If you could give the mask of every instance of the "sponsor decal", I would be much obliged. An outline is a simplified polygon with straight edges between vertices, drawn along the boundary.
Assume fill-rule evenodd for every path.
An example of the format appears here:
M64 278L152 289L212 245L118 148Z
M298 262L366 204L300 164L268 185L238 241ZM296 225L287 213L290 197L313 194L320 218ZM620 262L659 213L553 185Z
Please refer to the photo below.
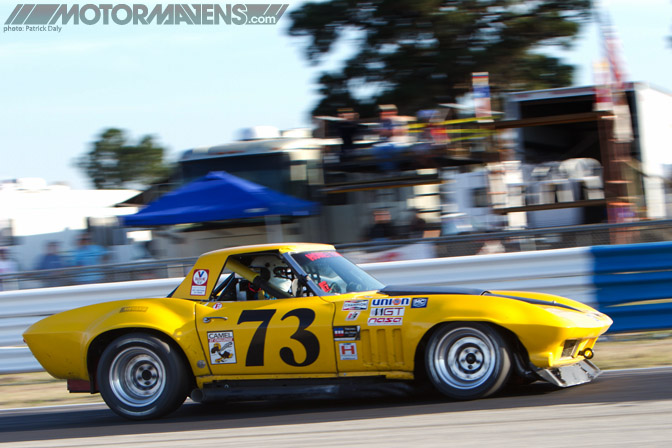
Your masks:
M352 341L360 339L360 326L340 326L338 327L333 327L334 340L339 341Z
M414 298L412 299L411 308L427 308L428 298L424 297L422 298Z
M208 279L209 275L209 270L205 269L196 269L192 277L191 295L196 296L204 296L206 292Z
M343 302L342 310L344 311L349 310L366 310L368 307L368 300L347 300Z
M372 300L372 307L408 306L411 302L410 298L379 298Z
M147 306L125 306L120 309L120 313L127 312L146 312L148 308Z
M328 251L326 252L320 252L304 253L305 257L309 259L310 261L314 261L319 259L328 258L341 257L341 256L338 252L332 251Z
M210 357L210 362L212 365L221 364L236 364L236 356L233 331L223 331L221 332L208 332L207 334Z
M367 322L369 326L397 325L403 324L403 316L396 316L394 317L370 317Z
M339 348L340 360L358 360L357 352L357 348L356 343L339 343Z
M215 303L213 306L213 310L217 310L222 308L222 303Z
M347 321L351 321L356 320L359 316L361 312L362 311L350 311L347 315L345 319Z
M370 317L383 316L403 316L404 314L405 308L401 307L393 307L391 308L372 308L370 312Z

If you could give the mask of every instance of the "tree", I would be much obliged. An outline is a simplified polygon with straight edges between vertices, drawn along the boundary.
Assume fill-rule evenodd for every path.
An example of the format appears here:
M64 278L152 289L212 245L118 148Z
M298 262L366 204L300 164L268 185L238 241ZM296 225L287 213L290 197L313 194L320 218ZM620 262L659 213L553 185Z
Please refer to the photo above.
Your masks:
M591 0L540 0L532 1L510 0L377 0L370 1L332 0L324 2L309 2L291 13L290 35L306 39L306 58L315 65L332 50L339 39L355 35L356 54L344 63L340 70L322 74L318 82L321 99L312 112L316 114L331 114L339 107L355 107L364 115L372 114L376 104L395 103L403 114L412 114L423 108L431 108L442 102L451 102L471 89L471 72L490 72L491 90L495 93L510 90L562 87L571 84L573 68L558 59L539 52L543 47L552 45L569 46L583 22L590 18Z
M164 162L164 148L157 145L151 136L143 136L137 145L130 144L123 130L111 128L104 131L98 140L94 142L90 151L76 161L76 165L85 172L97 189L109 189L129 187L133 184L141 184L146 185L159 178L168 174L169 168Z

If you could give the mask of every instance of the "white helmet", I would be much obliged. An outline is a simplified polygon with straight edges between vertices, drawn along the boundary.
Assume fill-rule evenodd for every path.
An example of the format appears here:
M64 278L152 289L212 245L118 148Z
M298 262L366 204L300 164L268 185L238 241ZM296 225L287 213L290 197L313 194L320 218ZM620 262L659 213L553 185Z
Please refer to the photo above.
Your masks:
M273 286L285 292L290 291L292 283L290 279L282 274L289 268L279 257L272 255L261 255L256 257L255 257L249 267L254 270L258 270L263 279L268 281Z

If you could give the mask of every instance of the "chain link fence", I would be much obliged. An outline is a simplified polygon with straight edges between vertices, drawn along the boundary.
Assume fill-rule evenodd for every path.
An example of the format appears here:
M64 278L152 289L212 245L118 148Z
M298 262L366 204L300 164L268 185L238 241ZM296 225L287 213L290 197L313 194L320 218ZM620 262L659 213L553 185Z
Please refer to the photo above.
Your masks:
M144 261L140 261L129 263L79 267L72 267L52 270L28 271L12 274L0 275L0 291L31 289L46 287L71 286L81 284L121 282L127 281L183 277L188 273L198 257L191 258Z
M476 234L466 234L443 237L346 244L337 245L338 249L346 253L354 251L373 254L417 243L432 243L435 257L449 257L496 253L505 253L617 244L632 244L649 242L672 241L672 220L614 224L601 224ZM81 267L54 270L32 271L0 275L0 290L34 289L43 287L66 286L90 283L102 283L154 279L183 277L188 273L197 258L192 258L139 261L131 263Z

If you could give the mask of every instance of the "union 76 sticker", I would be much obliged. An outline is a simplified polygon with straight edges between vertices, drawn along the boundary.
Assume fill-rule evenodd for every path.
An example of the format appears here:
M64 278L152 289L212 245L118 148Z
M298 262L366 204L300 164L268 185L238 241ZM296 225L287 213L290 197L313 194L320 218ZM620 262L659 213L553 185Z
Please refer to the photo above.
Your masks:
M208 279L209 275L209 270L205 269L199 269L195 270L192 278L191 293L192 296L204 296L206 292Z

